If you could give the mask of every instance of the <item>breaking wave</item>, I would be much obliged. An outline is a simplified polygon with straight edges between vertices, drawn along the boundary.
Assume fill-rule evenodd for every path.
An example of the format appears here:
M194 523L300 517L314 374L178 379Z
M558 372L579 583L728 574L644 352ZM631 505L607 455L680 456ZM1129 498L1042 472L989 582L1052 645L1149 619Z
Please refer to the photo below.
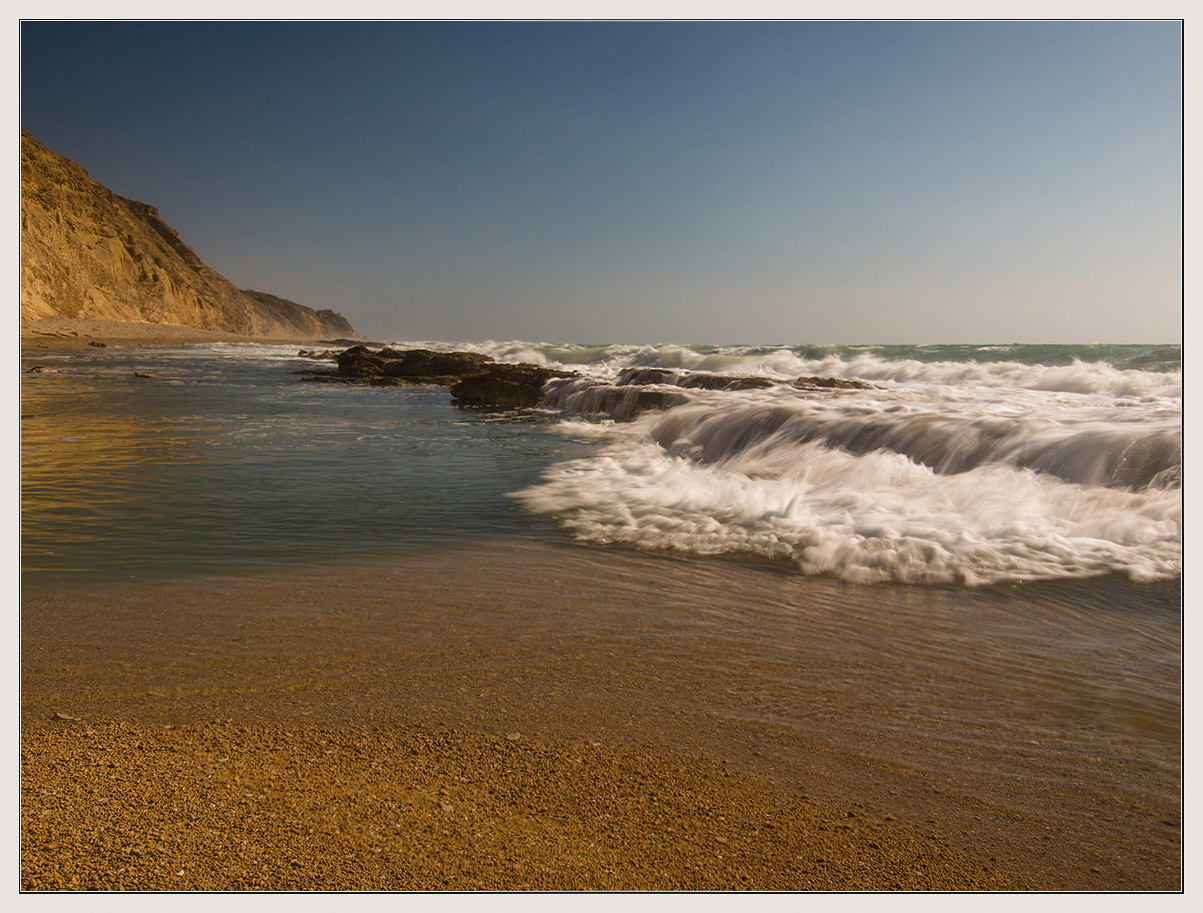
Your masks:
M467 343L412 341L392 343L397 347L481 352L500 360L579 370L595 378L612 380L624 369L634 367L677 369L683 371L760 375L782 379L811 375L867 381L884 385L914 384L1025 389L1131 398L1181 396L1181 346L780 346L590 345L556 345L518 341Z
M1002 346L994 362L884 358L878 353L829 352L816 359L785 349L717 353L726 363L664 365L663 347L654 347L659 363L632 365L629 352L578 377L556 381L545 390L545 404L566 417L561 433L603 441L593 455L551 466L538 484L513 495L531 510L554 517L579 540L710 554L743 553L793 561L805 573L831 574L851 581L980 584L1122 573L1142 582L1181 575L1181 375L1169 361L1154 371L1083 360L1074 352L1059 366L1008 361ZM694 372L719 369L741 371L772 381L737 390L706 389ZM800 374L868 381L870 390L798 390L785 383ZM624 421L597 425L598 418Z

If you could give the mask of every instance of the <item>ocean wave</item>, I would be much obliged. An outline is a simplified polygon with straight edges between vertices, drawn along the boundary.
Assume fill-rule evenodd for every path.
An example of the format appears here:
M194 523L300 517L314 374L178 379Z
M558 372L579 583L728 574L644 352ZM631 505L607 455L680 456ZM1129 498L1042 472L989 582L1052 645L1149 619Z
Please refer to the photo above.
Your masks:
M1004 346L976 347L588 345L575 346L493 341L452 347L578 371L578 376L554 380L545 387L542 406L563 416L558 432L590 440L594 454L551 465L538 483L511 495L530 510L551 517L581 541L708 554L742 553L792 561L803 573L833 575L850 581L983 584L1122 573L1140 582L1181 575L1181 372L1174 347ZM865 381L870 389L798 390L788 384L797 377ZM714 374L753 376L743 389L710 390Z
M803 573L831 574L851 581L978 584L1123 573L1138 581L1173 577L1181 574L1181 400L1166 396L1116 396L1091 383L1088 393L1045 389L1029 382L1046 367L999 363L989 367L995 380L1022 369L1029 387L951 383L905 382L894 380L866 390L798 390L784 383L737 391L697 389L682 369L629 369L604 381L592 376L561 380L549 386L545 403L569 418L562 433L579 434L590 425L578 417L601 414L615 420L586 435L603 443L595 456L553 465L540 483L515 495L532 511L550 515L580 540L702 554L747 553L794 561ZM1106 379L1113 367L1081 364L1062 366L1071 375ZM847 364L841 355L803 368L821 375ZM986 365L960 365L978 380ZM924 371L947 372L945 363L921 365Z
M1123 573L1135 580L1163 579L1181 574L1180 499L1169 489L1126 490L1083 486L1011 466L989 465L946 476L892 451L856 455L815 442L799 446L793 472L748 474L746 465L706 463L666 451L652 441L627 437L608 445L596 456L559 463L545 471L541 483L512 495L533 511L554 517L579 540L706 555L744 553L794 561L803 573L833 575L853 582L960 583L968 585Z
M887 385L925 385L1019 389L1132 398L1181 398L1180 346L767 346L651 344L569 345L537 342L488 340L481 342L396 342L395 347L479 352L507 362L527 362L545 366L578 370L595 379L613 381L622 370L637 367L758 375L782 379L815 375Z
M714 397L670 410L647 425L649 437L668 453L707 463L721 463L753 476L785 475L808 471L800 450L814 441L858 455L881 451L898 453L943 475L961 473L986 465L1001 465L1052 475L1068 482L1118 488L1170 487L1177 482L1181 464L1180 414L1168 409L1152 414L1117 408L1088 408L998 413L962 407L928 408L855 396L828 397L778 396L770 401Z

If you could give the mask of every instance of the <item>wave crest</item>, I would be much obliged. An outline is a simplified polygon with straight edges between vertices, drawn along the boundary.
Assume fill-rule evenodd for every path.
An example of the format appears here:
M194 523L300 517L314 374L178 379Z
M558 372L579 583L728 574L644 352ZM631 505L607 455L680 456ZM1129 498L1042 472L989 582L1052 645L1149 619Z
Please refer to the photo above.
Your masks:
M747 553L795 561L803 573L833 575L853 582L962 583L970 585L1123 572L1136 580L1163 579L1181 574L1180 511L1177 495L1164 490L1132 491L1083 487L1012 467L988 466L955 476L941 476L896 453L873 453L860 457L816 443L804 444L804 470L789 476L751 476L725 466L699 463L644 440L619 440L597 456L556 465L545 472L542 483L513 495L531 510L553 516L580 541L707 554Z

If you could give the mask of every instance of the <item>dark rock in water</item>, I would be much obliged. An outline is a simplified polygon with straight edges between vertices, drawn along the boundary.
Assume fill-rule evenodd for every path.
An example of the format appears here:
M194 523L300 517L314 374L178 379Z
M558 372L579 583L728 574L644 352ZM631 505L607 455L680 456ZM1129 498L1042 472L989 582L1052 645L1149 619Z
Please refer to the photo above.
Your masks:
M479 372L483 366L492 362L491 356L465 352L441 353L425 350L397 350L386 348L374 353L364 345L355 345L336 355L339 374L353 378L372 379L380 376L418 380L430 383L448 384Z
M872 389L872 385L856 380L821 377L803 377L787 382L759 375L729 375L682 371L678 369L636 367L624 369L620 372L615 382L616 386L641 385L669 385L689 389L720 390L730 391L767 388L786 383L798 389Z
M799 377L789 384L797 389L873 389L873 385L857 380L825 377L811 376L809 377Z
M618 421L630 420L642 412L663 410L690 401L691 395L667 385L660 385L654 389L647 385L630 384L626 385L609 384L588 378L570 377L562 380L552 380L544 387L541 405L573 414L586 415L606 415Z
M674 369L637 367L625 369L619 374L615 382L617 386L640 385L668 385L691 389L726 390L762 389L776 385L781 382L763 376L743 375L726 375L705 373L684 372Z
M616 386L663 384L676 385L681 374L677 369L667 368L633 367L621 370L615 381Z
M529 364L492 363L485 366L480 373L462 380L452 386L450 393L458 406L535 406L539 404L544 384L551 378L572 376L569 372L557 371Z
M390 349L384 349L379 356L387 361L383 373L387 376L420 377L466 377L478 372L482 366L494 362L490 356L478 353L461 352L441 353L424 350L410 350L398 352Z
M387 347L374 351L361 343L334 355L338 365L337 374L317 374L312 380L328 382L366 383L378 386L408 386L418 384L436 384L451 387L453 400L460 406L538 406L544 382L554 377L575 376L569 372L557 371L535 365L499 363L486 354L466 352L436 352L422 349L398 350Z
M454 402L460 406L538 406L541 392L541 385L534 385L496 377L479 376L462 380L451 387L451 394Z
M762 389L777 385L778 381L762 376L736 376L720 375L692 374L680 380L678 385L685 388L712 390L733 390Z
M368 379L383 374L383 360L378 355L371 352L366 346L356 345L337 355L338 370L341 375L354 378Z
M681 403L681 398L668 391L656 390L640 390L638 395L630 410L631 417L647 411L660 411Z

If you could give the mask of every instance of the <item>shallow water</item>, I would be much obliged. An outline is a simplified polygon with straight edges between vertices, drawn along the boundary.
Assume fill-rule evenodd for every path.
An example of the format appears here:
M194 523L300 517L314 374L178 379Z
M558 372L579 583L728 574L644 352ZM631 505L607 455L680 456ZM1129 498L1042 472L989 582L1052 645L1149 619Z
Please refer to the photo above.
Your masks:
M22 524L24 580L30 585L76 576L129 579L372 555L501 536L532 536L709 555L757 555L856 582L989 583L1125 574L1135 580L1177 579L1181 571L1181 419L1179 347L1050 346L932 347L551 346L528 343L476 343L459 347L578 368L585 376L548 385L547 409L495 412L456 410L443 387L382 388L305 383L297 372L317 366L288 347L230 344L154 350L110 350L22 359ZM606 403L632 403L631 365L660 367L656 389L680 405L617 425L605 417ZM681 371L706 368L758 373L772 387L738 392L695 390ZM783 383L795 372L871 380L868 390L799 391Z
M25 369L44 364L56 372L24 374L22 393L22 558L24 583L34 586L72 579L114 580L244 571L515 535L559 536L551 522L522 511L504 495L536 481L541 467L583 448L549 432L551 417L533 411L518 416L454 409L444 387L377 388L305 382L296 372L314 365L295 357L296 349L237 345L26 358Z

